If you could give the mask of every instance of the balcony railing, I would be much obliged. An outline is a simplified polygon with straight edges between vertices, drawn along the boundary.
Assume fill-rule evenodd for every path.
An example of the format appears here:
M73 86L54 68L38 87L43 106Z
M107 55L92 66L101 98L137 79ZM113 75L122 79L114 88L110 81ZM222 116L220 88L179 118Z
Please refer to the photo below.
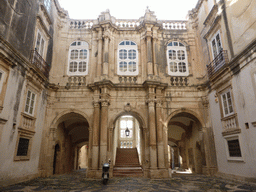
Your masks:
M31 53L30 59L32 64L36 66L48 79L49 75L50 67L46 62L36 50L32 50Z
M209 78L210 78L222 68L222 67L227 65L228 63L228 55L226 50L222 50L208 66L207 64L207 69Z
M172 86L188 86L188 77L171 77L170 80Z
M24 113L20 114L22 115L21 118L22 116L21 121L21 127L28 130L34 130L35 126L35 122L36 118L33 117Z

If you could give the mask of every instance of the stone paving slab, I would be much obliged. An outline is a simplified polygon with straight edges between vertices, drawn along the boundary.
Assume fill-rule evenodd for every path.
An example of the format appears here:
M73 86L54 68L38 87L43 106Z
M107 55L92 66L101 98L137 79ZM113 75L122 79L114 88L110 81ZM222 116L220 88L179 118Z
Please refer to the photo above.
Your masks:
M85 178L85 174L79 172L75 172L70 174L54 176L47 178L39 178L26 182L6 187L0 187L0 191L17 192L31 192L35 191L50 192L109 192L107 191L116 192L175 192L217 192L251 192L256 191L256 185L252 185L229 181L214 177L210 177L203 175L174 175L173 178L167 179L163 179L155 180L144 178L111 178L107 185L103 185L101 180L97 180L93 179Z

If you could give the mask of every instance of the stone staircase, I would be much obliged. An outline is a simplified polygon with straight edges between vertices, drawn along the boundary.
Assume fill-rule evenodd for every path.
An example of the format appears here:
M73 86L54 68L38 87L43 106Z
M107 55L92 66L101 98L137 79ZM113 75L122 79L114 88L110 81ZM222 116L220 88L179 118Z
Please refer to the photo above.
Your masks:
M113 171L113 176L116 177L141 177L143 176L143 172L142 168L139 163L137 148L117 148L116 159L115 165Z

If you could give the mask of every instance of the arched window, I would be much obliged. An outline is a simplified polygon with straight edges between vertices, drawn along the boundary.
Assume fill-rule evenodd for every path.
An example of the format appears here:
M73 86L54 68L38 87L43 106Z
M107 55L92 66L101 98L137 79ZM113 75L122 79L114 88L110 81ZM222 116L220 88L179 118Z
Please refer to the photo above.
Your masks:
M84 41L75 41L70 45L69 52L69 60L68 71L68 75L87 75L88 73L88 61L89 56L88 43Z
M117 54L118 60L117 74L120 75L138 75L138 55L137 44L131 41L122 41L118 46L118 56Z
M188 68L187 55L186 48L184 44L176 41L171 41L167 46L167 54L168 70L168 74L174 76L188 76L189 74Z

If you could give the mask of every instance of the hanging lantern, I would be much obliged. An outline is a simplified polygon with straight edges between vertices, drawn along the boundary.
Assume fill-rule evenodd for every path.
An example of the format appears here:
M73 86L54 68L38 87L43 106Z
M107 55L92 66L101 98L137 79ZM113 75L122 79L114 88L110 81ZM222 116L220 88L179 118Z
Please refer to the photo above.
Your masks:
M130 129L129 131L128 126L125 131L126 138L127 137L130 135Z

